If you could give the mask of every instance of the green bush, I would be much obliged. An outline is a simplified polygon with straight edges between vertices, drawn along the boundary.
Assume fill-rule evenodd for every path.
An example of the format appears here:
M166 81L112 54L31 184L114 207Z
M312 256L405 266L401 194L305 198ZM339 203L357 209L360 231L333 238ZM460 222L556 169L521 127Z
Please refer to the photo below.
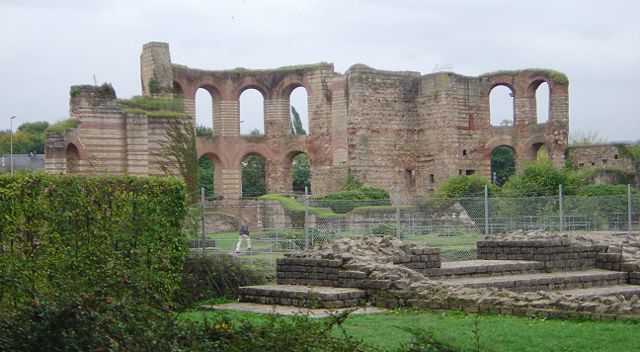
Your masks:
M170 300L179 289L182 266L186 250L182 229L185 212L185 186L181 181L171 178L149 178L101 176L82 177L73 175L30 174L0 175L0 275L0 310L19 307L35 300L46 300L52 296L90 294L105 282L122 279L152 288L160 296ZM127 292L109 292L116 297Z
M568 195L573 195L580 186L584 185L584 181L568 170L562 170L555 168L549 159L539 159L538 161L526 167L520 172L510 178L508 182L503 186L503 190L507 196L522 197L535 197L554 196L558 195L559 186L563 184L563 194Z
M380 235L390 235L395 236L397 232L396 226L395 225L387 224L381 224L371 229L371 233L373 234Z
M329 193L322 197L317 199L315 203L318 206L327 207L336 213L342 214L347 213L359 206L375 206L388 205L390 204L388 192L382 189L371 187L362 187L360 188L352 189Z
M435 197L438 198L459 198L483 196L485 186L489 186L489 195L495 195L500 193L500 187L493 185L485 178L478 175L471 175L469 176L463 175L448 178L440 187L436 192Z
M182 278L182 289L180 303L184 306L190 306L195 302L207 299L219 297L236 297L239 286L255 285L260 284L264 281L264 277L259 273L233 260L233 257L227 255L205 256L193 255L186 260Z
M358 189L357 190L363 193L367 199L381 200L386 199L390 199L390 197L389 193L385 190L379 188L371 187L362 187Z
M628 185L594 184L583 186L577 189L576 194L578 196L608 196L623 195L627 195L628 191ZM632 188L632 194L637 193L637 190Z

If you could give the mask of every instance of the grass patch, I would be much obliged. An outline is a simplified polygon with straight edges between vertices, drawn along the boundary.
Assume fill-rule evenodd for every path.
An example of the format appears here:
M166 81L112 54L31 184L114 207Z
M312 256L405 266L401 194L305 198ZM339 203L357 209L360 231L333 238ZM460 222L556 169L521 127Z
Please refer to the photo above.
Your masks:
M305 205L295 200L295 196L280 194L269 194L258 197L258 199L265 200L271 200L278 201L287 211L304 213L305 209ZM320 207L313 207L309 206L308 209L309 214L312 214L319 218L342 218L346 216L345 214L340 214L333 212L330 208Z
M80 123L80 121L76 119L66 119L68 120L63 120L55 123L49 126L46 130L46 132L66 132L77 127Z
M639 338L640 327L639 323L620 321L589 321L533 319L517 317L493 315L479 315L478 330L482 351L520 351L524 352L543 351L640 351ZM401 309L382 314L360 315L350 315L342 326L348 334L357 339L386 351L397 351L402 345L406 345L412 337L409 330L421 329L434 332L436 337L464 350L475 350L473 329L477 317L457 312L439 313L435 312ZM233 321L249 320L256 323L266 322L269 315L241 312L226 312L227 316ZM222 314L218 312L207 312L192 311L182 314L182 319L200 322ZM335 329L333 334L341 335L342 331Z

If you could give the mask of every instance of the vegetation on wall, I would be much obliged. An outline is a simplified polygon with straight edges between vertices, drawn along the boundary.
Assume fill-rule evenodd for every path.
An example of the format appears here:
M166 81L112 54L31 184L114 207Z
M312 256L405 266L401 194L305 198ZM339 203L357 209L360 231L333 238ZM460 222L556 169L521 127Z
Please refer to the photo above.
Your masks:
M167 113L171 112L176 113L184 113L184 104L182 99L162 98L147 96L135 96L129 99L120 99L119 102L121 107L126 110L150 112L162 112Z
M68 120L63 120L55 123L51 125L47 128L46 132L65 132L77 127L80 123L80 121L76 119L66 119Z
M179 177L185 182L190 202L196 201L199 197L198 178L198 160L196 152L196 145L195 130L191 118L186 115L180 118L166 120L166 130L167 139L162 143L161 148L152 153L153 158L152 162L167 175Z

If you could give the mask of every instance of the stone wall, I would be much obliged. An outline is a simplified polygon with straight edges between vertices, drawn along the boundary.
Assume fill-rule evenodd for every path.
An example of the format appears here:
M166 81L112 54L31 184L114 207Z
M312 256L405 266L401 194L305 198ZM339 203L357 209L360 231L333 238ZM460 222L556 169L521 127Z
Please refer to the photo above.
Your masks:
M526 260L543 262L546 268L556 270L595 267L600 253L606 253L608 249L606 245L594 245L590 246L580 245L576 245L560 240L486 240L477 242L477 253L478 259L496 260Z
M595 144L597 145L579 146L571 146L568 150L568 156L578 170L591 168L604 169L602 172L596 175L592 182L596 184L602 183L611 184L615 184L624 183L618 179L617 175L606 171L606 169L615 169L625 172L630 178L627 182L637 185L635 162L629 156L624 154L617 145L609 144ZM627 148L633 145L626 145Z
M392 286L392 280L370 278L371 267L367 264L351 264L345 267L350 258L332 259L300 258L287 257L276 259L276 275L278 284L289 285L300 285L321 286L365 289L369 290L388 289ZM423 247L411 248L411 254L376 259L381 261L399 265L413 270L425 276L439 276L441 267L440 252L439 248Z
M213 103L213 137L197 137L197 155L211 158L215 168L214 182L217 195L236 199L241 193L240 162L249 155L259 155L266 160L266 184L268 193L287 193L291 191L291 160L303 152L311 159L311 184L315 195L342 189L349 172L366 184L397 192L402 196L422 195L434 191L448 176L474 173L489 177L491 152L498 146L507 145L515 150L517 167L534 158L536 150L544 144L556 166L562 164L567 144L568 122L568 81L562 74L549 70L504 71L473 77L444 72L423 75L418 72L394 72L377 70L364 65L354 65L343 74L336 73L332 64L324 63L285 67L269 70L199 70L172 63L168 44L152 42L144 45L141 57L142 94L182 98L187 113L195 118L195 96L200 87L210 93ZM114 94L103 95L84 85L71 99L71 118L79 119L80 125L70 134L51 136L51 155L48 170L52 172L125 173L140 175L162 173L157 167L166 121L122 113ZM246 89L257 89L264 97L264 137L250 138L240 135L239 96ZM495 127L490 124L489 94L499 84L510 88L514 97L514 125ZM303 86L308 95L309 130L307 135L291 135L289 98L292 90ZM550 114L548 123L536 123L535 89L543 82L550 86Z

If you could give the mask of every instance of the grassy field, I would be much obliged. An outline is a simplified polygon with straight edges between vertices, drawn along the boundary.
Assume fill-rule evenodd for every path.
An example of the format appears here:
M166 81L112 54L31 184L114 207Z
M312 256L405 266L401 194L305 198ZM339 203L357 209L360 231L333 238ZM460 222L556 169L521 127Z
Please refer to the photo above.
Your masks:
M441 313L426 311L404 310L395 310L388 313L365 315L352 315L348 317L343 326L348 334L367 343L386 351L392 351L407 343L412 336L406 329L424 329L434 332L437 338L451 343L456 346L475 351L475 330L480 338L481 351L640 351L640 323L627 321L591 321L530 319L516 317L492 315L469 316L458 312ZM224 312L233 321L247 319L257 323L266 321L268 315L237 312ZM192 311L182 314L182 319L201 321L207 318L212 319L221 313ZM337 328L335 334L343 334Z
M457 231L441 231L424 234L413 234L409 233L405 235L405 239L411 242L426 244L440 248L444 260L462 260L475 259L475 255L476 241L483 239L484 236L466 231L459 230ZM300 238L304 236L301 230L283 230L281 231L258 232L251 234L253 252L250 257L276 260L274 258L283 257L283 252L290 251L298 251L304 247L304 239L295 240L291 239L293 232ZM209 239L215 239L217 248L226 252L234 252L238 238L238 234L234 232L220 232L207 234ZM362 236L365 233L360 233L344 232L336 235L340 237ZM281 233L280 237L276 236L276 233ZM326 237L318 237L324 239Z

